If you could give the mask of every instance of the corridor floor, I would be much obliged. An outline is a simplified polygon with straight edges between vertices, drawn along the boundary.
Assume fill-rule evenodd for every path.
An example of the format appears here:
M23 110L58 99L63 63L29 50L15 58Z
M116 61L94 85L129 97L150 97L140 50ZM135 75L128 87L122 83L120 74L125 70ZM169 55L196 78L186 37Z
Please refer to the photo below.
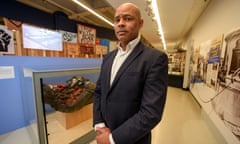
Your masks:
M189 91L177 88L172 87L168 87L168 93L165 108L164 114L161 122L153 129L152 134L152 144L218 144L204 120L201 113L201 109L199 105ZM95 141L90 144L96 144Z
M189 91L186 91L182 89L172 87L168 87L168 93L165 108L164 114L161 122L153 129L152 134L152 144L217 144L216 140L213 136L209 128L205 122L201 113L201 109L199 105Z

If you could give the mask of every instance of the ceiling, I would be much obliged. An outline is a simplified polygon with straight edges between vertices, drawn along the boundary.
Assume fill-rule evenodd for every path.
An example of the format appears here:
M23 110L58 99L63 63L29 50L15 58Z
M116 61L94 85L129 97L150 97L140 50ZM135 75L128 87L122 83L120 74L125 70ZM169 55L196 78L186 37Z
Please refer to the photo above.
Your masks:
M164 36L168 50L172 49L176 49L180 48L181 42L198 18L204 10L211 0L157 0ZM144 21L144 25L141 31L141 33L146 40L152 44L155 48L159 49L163 48L161 40L159 35L157 32L157 27L156 22L152 20L152 16L148 12L146 9L146 0L79 0L87 5L98 13L102 15L109 20L112 21L116 7L125 2L130 2L136 4L140 8ZM72 19L112 29L112 26L102 21L98 18L85 10L76 4L71 0L16 0L18 1L49 13L53 13L56 11L61 11L68 15L69 18Z

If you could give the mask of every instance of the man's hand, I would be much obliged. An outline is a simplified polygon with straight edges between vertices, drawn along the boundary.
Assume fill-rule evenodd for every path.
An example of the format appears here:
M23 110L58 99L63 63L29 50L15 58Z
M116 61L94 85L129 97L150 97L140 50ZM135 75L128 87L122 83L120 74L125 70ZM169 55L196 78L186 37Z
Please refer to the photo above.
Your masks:
M97 144L110 144L110 141L109 137L110 133L111 133L109 128L105 127L101 128L97 128L96 131L97 135L96 133L96 138Z

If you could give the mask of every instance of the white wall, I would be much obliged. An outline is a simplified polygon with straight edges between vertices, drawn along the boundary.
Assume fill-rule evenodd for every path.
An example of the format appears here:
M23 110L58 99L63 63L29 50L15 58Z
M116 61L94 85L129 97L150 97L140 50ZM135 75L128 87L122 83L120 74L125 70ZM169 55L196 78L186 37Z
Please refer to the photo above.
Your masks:
M240 1L238 0L212 0L209 4L209 5L205 11L194 26L192 31L190 34L189 38L190 38L194 39L194 43L195 45L213 38L221 34L225 34L229 32L237 27L240 27Z
M225 36L227 34L232 30L240 27L240 0L212 0L209 5L193 27L186 40L183 45L184 49L188 49L189 47L188 43L192 40L194 41L194 47L198 47L200 43L213 39L222 34ZM208 87L203 83L200 84L195 84L190 90L196 99L200 104L204 113L205 113L209 121L210 126L213 130L218 138L220 143L239 144L240 142L223 123L219 117L213 112L212 104L204 102L208 100L214 95L214 91ZM223 50L225 47L225 40L223 44Z

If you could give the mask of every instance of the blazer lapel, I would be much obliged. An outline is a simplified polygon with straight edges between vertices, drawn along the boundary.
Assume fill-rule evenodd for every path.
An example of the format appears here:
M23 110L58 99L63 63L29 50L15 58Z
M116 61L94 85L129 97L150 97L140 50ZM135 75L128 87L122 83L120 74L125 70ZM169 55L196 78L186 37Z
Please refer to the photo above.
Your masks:
M143 49L141 42L139 42L132 52L127 58L123 64L122 64L117 73L110 89L113 87L114 87L114 86L121 76L126 69L142 51Z
M115 50L110 56L108 61L107 64L107 68L105 72L107 73L106 77L106 81L105 81L108 91L110 88L110 84L111 74L111 70L114 59L117 53L117 50Z

